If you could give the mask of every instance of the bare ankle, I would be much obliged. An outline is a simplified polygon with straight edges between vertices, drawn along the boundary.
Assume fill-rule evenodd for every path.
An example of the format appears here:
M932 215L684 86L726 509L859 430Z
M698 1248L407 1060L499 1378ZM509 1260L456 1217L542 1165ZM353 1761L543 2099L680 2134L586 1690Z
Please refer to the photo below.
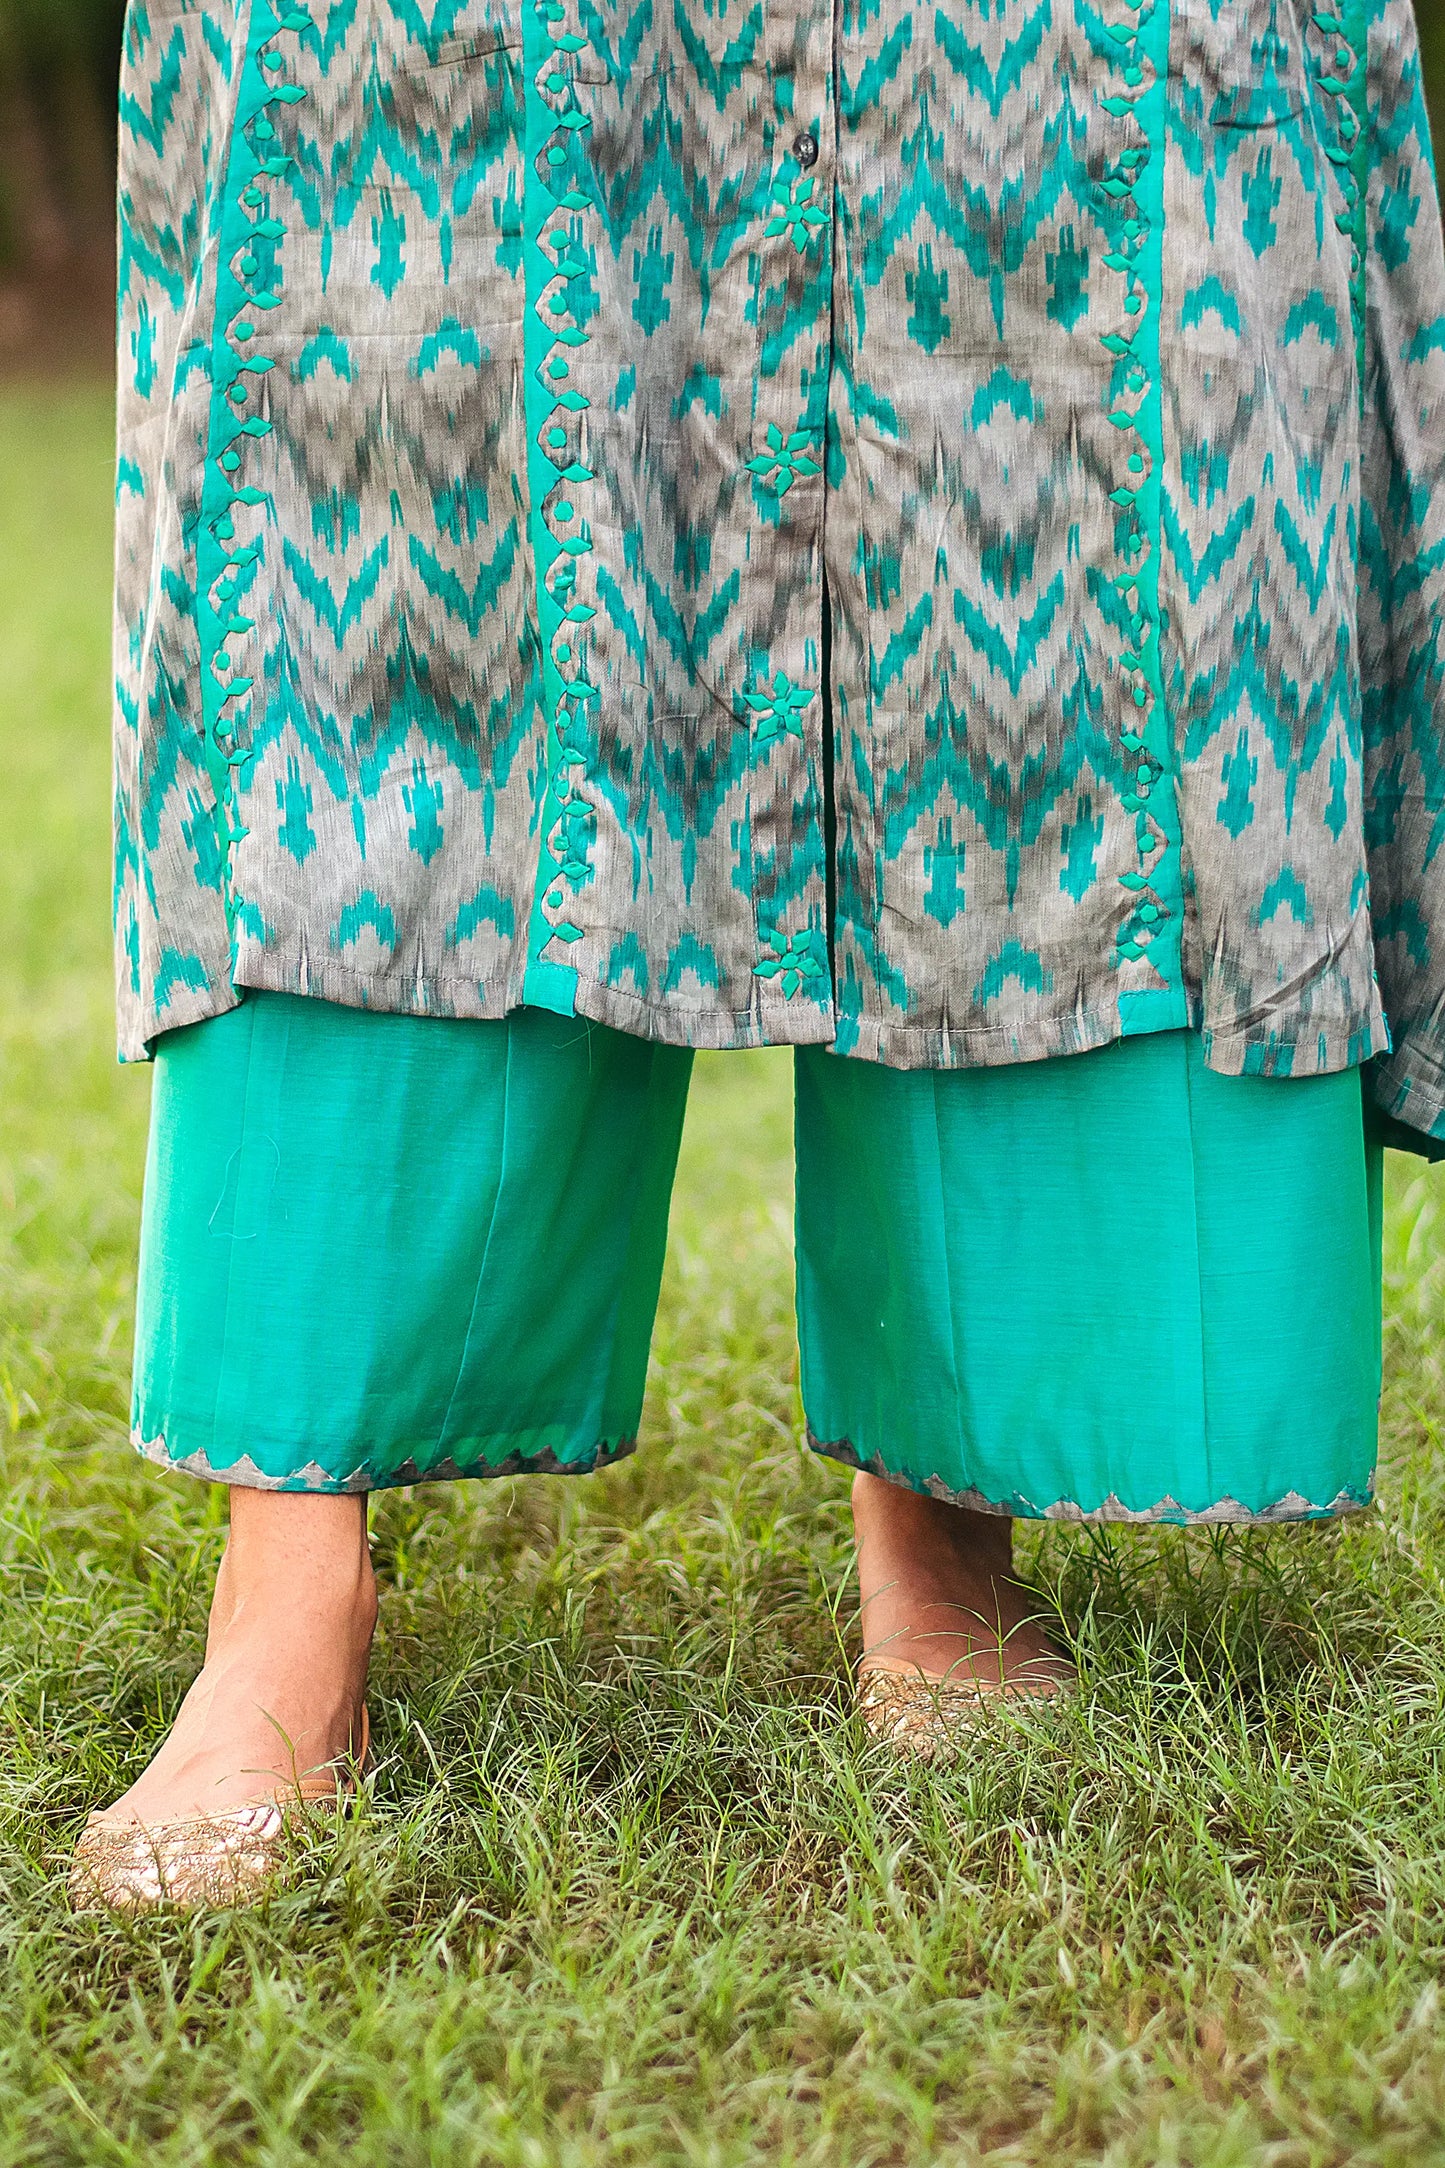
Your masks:
M976 1511L860 1471L853 1477L852 1502L858 1541L923 1547L931 1550L944 1547L992 1577L1012 1573L1012 1519L1006 1515Z
M369 1640L376 1624L377 1593L367 1540L365 1499L361 1497L235 1490L231 1494L231 1529L218 1573L211 1613L208 1654L222 1641L255 1628L270 1629L294 1618L299 1631L310 1630L320 1618L331 1630Z

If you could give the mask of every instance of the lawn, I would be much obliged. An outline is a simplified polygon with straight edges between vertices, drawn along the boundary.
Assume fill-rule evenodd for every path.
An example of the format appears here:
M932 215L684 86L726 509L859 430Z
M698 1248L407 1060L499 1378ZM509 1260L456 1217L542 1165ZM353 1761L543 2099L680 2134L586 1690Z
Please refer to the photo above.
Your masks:
M704 1058L694 1097L642 1451L602 1477L388 1494L373 1516L385 1600L373 1699L380 1758L359 1813L256 1914L113 1925L69 1916L61 1868L82 1815L142 1766L193 1671L223 1522L221 1494L144 1469L126 1447L126 1368L147 1075L114 1066L109 1011L106 694L109 416L100 388L0 395L0 1454L0 2164L467 2164L972 2164L1395 2164L1445 2160L1444 1548L1445 1472L1438 1450L1444 1178L1393 1165L1387 1256L1389 1371L1380 1511L1344 1525L1256 1535L1051 1531L1023 1547L1076 1641L1084 1694L1067 1714L992 1724L950 1774L912 1772L863 1742L848 1709L847 1664L855 1647L845 1477L802 1451L791 1319L787 1057Z

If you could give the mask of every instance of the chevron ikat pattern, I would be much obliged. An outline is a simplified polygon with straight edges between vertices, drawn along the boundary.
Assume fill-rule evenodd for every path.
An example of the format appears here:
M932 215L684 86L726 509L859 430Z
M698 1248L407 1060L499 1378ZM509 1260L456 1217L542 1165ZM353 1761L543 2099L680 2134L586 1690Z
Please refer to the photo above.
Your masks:
M492 1017L528 1001L696 1046L815 1041L902 1067L1036 1059L1189 1023L1220 1070L1304 1075L1368 1060L1385 1105L1426 1130L1445 1112L1445 755L1445 250L1408 0L555 0L131 0L122 97L116 908L124 1053L259 986L415 1013Z

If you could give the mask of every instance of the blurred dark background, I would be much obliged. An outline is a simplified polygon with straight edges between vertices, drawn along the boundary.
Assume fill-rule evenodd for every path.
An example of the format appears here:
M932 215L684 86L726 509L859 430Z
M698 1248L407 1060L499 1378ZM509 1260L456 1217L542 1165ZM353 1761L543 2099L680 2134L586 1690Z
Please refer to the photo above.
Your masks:
M0 372L108 369L112 314L116 80L125 0L0 0Z
M108 369L112 316L114 108L124 0L0 0L0 374ZM1445 144L1445 0L1416 0L1436 120L1436 144Z

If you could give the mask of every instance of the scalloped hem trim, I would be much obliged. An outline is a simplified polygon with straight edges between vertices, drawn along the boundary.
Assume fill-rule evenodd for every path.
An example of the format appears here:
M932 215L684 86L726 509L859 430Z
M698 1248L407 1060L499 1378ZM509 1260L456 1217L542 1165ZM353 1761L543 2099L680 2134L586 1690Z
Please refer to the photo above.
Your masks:
M1264 1526L1332 1518L1369 1510L1374 1506L1373 1482L1362 1492L1345 1487L1327 1504L1315 1504L1293 1491L1269 1506L1253 1510L1229 1495L1202 1509L1185 1508L1169 1495L1143 1510L1128 1507L1113 1492L1097 1507L1086 1509L1066 1498L1042 1507L1020 1496L1000 1501L991 1499L975 1488L953 1490L935 1476L922 1482L887 1468L878 1456L864 1458L845 1440L825 1444L809 1430L808 1443L812 1451L901 1487L976 1511L1000 1516L1089 1525L1110 1523L1187 1526Z
M143 1458L165 1470L232 1487L303 1494L356 1495L438 1481L474 1481L529 1475L573 1476L590 1474L624 1459L636 1449L637 1438L599 1442L589 1454L563 1461L552 1449L513 1452L500 1461L479 1461L462 1466L449 1457L421 1468L412 1458L382 1475L361 1467L345 1478L335 1477L314 1460L284 1476L268 1474L246 1454L224 1467L213 1466L202 1451L178 1458L169 1452L163 1437L147 1440L139 1429L132 1431L132 1445Z

